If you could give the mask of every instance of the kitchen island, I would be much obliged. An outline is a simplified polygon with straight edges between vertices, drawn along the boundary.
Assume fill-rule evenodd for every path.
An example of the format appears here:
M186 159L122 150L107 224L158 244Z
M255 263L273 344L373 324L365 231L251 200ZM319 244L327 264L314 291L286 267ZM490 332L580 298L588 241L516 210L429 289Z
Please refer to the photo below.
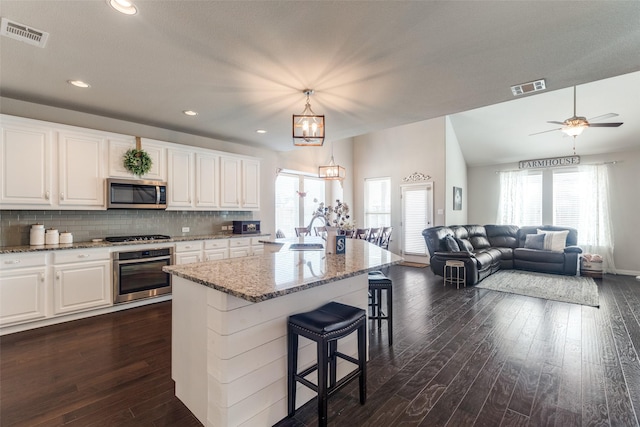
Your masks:
M347 249L344 255L327 254L324 250L290 250L290 242L285 241L277 252L266 251L263 255L244 258L164 267L165 272L173 274L172 376L176 384L176 395L205 426L270 426L287 416L286 389L286 323L289 315L314 309L329 301L336 301L367 309L368 282L366 273L401 261L400 257L363 240L347 239ZM315 345L311 341L300 339L299 368L315 364ZM356 353L355 335L340 342L341 351L351 355ZM298 389L297 407L316 396L306 386ZM353 368L346 362L338 365L339 378ZM306 243L318 243L317 238L307 238Z

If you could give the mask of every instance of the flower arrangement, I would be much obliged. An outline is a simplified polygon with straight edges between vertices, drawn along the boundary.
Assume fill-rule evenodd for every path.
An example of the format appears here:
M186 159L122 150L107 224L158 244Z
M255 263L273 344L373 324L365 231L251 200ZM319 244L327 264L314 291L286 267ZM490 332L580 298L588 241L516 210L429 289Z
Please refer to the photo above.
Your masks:
M326 226L336 227L342 230L353 230L355 227L355 222L350 222L350 210L347 203L342 202L338 199L335 207L330 206L326 206L324 202L320 202L314 213L314 217L323 217L325 221ZM335 218L332 220L332 214L335 214ZM314 198L314 202L318 203L318 200Z

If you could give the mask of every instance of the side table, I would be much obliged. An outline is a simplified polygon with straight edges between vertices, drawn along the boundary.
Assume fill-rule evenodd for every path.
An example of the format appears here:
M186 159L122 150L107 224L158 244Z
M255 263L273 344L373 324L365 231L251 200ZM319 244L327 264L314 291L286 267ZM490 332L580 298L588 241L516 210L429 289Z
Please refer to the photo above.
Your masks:
M445 266L444 287L448 283L458 286L457 287L458 290L461 283L466 288L466 271L465 266L463 261L451 260L446 260Z

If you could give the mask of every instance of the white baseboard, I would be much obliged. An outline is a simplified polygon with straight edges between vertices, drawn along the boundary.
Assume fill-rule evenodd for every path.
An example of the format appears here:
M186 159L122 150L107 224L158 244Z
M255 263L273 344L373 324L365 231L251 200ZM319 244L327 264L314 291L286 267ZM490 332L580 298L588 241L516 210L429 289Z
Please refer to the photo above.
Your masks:
M616 274L623 275L636 276L640 276L640 271L628 270L622 270L618 269Z

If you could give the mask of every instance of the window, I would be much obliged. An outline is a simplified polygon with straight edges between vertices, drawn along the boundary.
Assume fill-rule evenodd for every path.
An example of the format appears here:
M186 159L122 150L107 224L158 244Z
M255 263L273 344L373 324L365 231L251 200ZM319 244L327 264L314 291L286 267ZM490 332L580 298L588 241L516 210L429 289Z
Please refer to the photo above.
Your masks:
M295 237L295 227L300 227L309 225L313 212L320 201L324 201L325 195L325 182L318 178L309 176L287 173L280 173L276 179L275 192L275 214L276 230L280 230L288 237ZM314 202L315 198L319 202ZM315 225L320 226L319 222Z
M578 229L580 228L580 196L581 192L576 190L580 188L580 177L578 171L554 171L553 176L553 225L566 226Z
M391 182L390 178L373 178L369 179L365 179L364 223L364 228L375 228L391 226L391 196L390 194Z
M543 220L542 215L542 189L543 176L541 172L530 172L525 170L523 171L505 171L500 173L500 196L497 223L521 226L525 225L542 224Z

